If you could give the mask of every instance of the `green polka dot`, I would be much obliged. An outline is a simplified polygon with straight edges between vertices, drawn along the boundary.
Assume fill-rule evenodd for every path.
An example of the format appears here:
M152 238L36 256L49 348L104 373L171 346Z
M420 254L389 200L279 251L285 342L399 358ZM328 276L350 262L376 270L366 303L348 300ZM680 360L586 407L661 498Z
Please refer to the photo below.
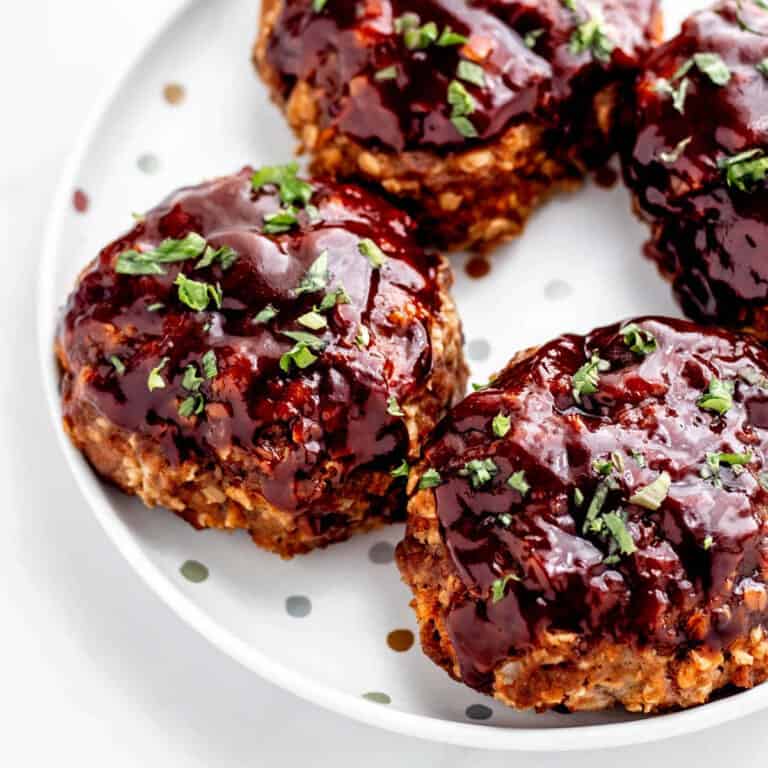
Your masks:
M467 718L474 720L487 720L492 717L493 711L487 706L480 704L475 704L467 707L465 711Z
M180 573L189 581L195 583L199 583L204 581L208 578L209 574L208 568L200 562L193 560L187 560L180 568Z
M367 692L362 695L363 698L369 701L380 704L384 704L386 705L391 703L391 697L385 693L381 692Z

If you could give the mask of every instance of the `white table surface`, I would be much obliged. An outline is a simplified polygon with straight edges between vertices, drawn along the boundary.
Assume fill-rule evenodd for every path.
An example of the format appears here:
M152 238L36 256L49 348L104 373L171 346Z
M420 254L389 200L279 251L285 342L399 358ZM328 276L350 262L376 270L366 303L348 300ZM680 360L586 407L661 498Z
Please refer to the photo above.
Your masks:
M39 379L34 332L34 297L40 239L53 189L66 156L93 101L135 53L145 37L181 0L4 0L0 6L0 94L0 264L0 509L6 520L0 534L0 766L34 766L124 766L228 768L232 766L412 766L555 766L566 760L577 766L668 766L763 765L762 746L768 747L768 712L698 735L625 750L597 751L567 756L495 754L435 745L382 732L319 709L267 684L223 655L174 617L131 571L98 527L66 468L49 423Z

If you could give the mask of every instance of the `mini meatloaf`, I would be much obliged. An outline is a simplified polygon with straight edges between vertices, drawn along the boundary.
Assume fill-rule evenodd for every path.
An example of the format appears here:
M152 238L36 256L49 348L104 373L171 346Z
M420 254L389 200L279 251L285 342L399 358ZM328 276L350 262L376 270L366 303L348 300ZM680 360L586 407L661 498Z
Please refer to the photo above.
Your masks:
M424 651L453 677L516 708L595 710L620 705L639 713L700 704L727 684L748 688L768 678L767 606L768 552L768 353L749 337L711 330L684 321L648 318L597 330L585 337L568 335L516 358L486 389L474 393L451 411L425 447L424 463L412 472L408 530L396 553L402 575L413 591Z
M519 232L536 204L553 189L573 187L589 168L602 166L617 146L613 118L650 45L659 38L661 23L657 0L475 0L327 0L263 0L261 32L254 53L255 63L306 151L312 152L314 172L379 186L416 217L429 241L445 247L470 247L483 250Z
M627 146L622 150L626 181L633 192L637 211L652 227L647 252L671 283L686 314L696 321L752 330L765 338L768 334L768 190L765 183L768 163L768 10L753 1L723 2L686 20L680 34L654 52L637 87L637 108L627 121Z
M421 442L455 397L464 395L465 376L460 325L449 293L450 274L443 259L414 245L410 218L356 186L302 181L293 165L244 171L176 192L138 221L133 230L105 248L83 272L68 302L55 347L62 372L63 426L100 475L151 506L165 506L198 528L246 529L258 545L289 558L403 517L408 463L418 454Z

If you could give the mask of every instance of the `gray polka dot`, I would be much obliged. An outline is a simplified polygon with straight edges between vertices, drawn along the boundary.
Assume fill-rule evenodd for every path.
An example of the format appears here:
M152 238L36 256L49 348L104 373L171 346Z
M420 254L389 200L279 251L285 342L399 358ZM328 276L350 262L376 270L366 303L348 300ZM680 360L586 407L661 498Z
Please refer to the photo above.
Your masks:
M380 704L391 704L391 697L385 693L381 692L367 692L362 695L363 698L369 701Z
M158 172L160 167L160 162L157 156L153 154L147 153L140 156L137 160L137 166L143 173L150 174L154 174Z
M474 720L487 720L491 718L493 713L489 707L481 704L475 704L467 707L465 711L467 718Z
M554 300L561 300L567 298L573 293L573 289L571 285L563 280L556 279L547 283L544 289L545 296L549 299Z
M185 561L180 568L180 573L189 581L195 583L199 583L204 581L208 578L209 574L208 568L203 564L194 560Z
M298 618L304 618L310 614L312 608L310 599L305 596L299 596L291 596L286 599L285 603L286 611L291 617Z
M394 558L394 546L388 542L384 541L380 541L369 548L368 556L371 562L375 564L388 564L393 562Z
M484 339L476 339L469 342L467 346L467 353L470 360L480 362L487 360L489 358L491 351L490 343Z

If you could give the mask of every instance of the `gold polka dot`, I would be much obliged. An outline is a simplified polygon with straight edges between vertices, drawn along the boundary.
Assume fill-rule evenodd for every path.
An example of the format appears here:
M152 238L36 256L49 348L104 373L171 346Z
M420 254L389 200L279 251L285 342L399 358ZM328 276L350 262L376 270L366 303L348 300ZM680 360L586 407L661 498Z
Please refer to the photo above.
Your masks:
M178 83L167 83L163 89L163 96L168 103L172 105L177 105L183 102L186 96L186 92L184 86Z
M390 632L387 636L387 644L393 651L400 652L408 651L414 645L414 635L410 630L404 629L398 629Z

